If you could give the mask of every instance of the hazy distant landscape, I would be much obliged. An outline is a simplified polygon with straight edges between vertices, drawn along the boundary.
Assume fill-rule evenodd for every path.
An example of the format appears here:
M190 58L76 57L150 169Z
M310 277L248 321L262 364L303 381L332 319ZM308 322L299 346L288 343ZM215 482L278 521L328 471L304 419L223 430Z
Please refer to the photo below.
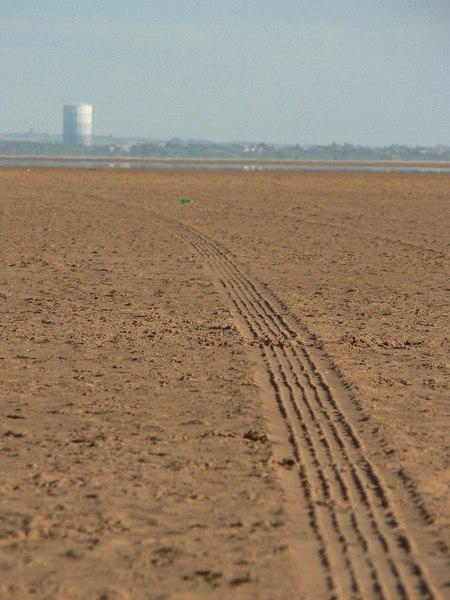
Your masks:
M273 144L261 142L218 143L204 140L184 140L176 138L168 141L129 139L106 137L94 138L93 146L71 145L64 145L58 136L28 134L0 134L0 156L116 157L184 158L236 159L315 160L414 161L450 161L450 146L438 146L432 147L420 146L392 145L381 147L375 147L349 144L309 145L296 144L292 145Z

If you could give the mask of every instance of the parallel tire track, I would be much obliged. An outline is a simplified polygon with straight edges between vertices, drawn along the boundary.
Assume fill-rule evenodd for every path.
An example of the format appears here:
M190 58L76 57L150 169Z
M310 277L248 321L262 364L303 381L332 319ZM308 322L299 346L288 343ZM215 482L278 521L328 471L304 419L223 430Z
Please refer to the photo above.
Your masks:
M331 598L428 599L435 598L427 577L414 555L413 544L408 535L402 528L384 482L371 461L343 408L339 398L347 391L330 373L302 339L301 329L286 315L286 311L268 290L248 277L231 254L219 244L177 221L155 215L154 218L190 244L206 259L247 330L249 342L258 348L271 385L273 396L284 423L292 454L292 465L298 474L299 492L307 506L309 523L318 544L320 560Z

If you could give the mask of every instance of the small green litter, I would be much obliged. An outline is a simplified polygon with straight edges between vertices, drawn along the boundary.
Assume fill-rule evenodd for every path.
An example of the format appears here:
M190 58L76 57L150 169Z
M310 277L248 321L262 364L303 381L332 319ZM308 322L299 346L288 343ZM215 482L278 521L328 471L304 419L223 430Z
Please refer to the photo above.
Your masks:
M182 204L186 204L191 203L191 200L188 198L184 198L186 197L182 198L181 197L180 201Z

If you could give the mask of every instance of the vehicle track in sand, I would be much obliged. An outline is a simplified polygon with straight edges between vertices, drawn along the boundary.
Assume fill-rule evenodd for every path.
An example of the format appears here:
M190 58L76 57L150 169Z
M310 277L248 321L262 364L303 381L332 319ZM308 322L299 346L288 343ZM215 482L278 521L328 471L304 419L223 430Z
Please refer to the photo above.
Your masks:
M260 355L272 403L276 407L283 423L286 444L290 449L290 456L283 464L295 478L299 510L306 509L307 521L324 581L330 598L429 599L438 597L416 555L414 541L404 527L398 509L394 504L387 485L373 463L356 430L356 419L347 408L352 402L350 395L327 361L314 346L310 336L272 293L255 279L250 277L226 248L193 229L172 219L153 214L154 219L171 230L192 246L206 261L234 309L245 339Z

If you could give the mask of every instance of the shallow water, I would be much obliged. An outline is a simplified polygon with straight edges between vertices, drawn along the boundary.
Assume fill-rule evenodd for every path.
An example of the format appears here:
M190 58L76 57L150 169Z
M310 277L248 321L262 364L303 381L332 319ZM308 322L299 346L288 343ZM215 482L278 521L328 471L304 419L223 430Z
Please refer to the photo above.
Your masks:
M422 166L406 164L404 166L396 163L391 166L385 164L381 165L373 164L350 165L336 164L284 164L280 162L263 164L259 163L253 164L244 161L240 162L200 161L171 161L165 160L148 162L144 159L140 161L113 160L106 158L102 160L84 160L65 158L54 159L38 158L20 158L0 157L0 167L23 167L30 168L34 167L67 168L126 169L215 169L254 171L322 171L362 172L389 172L412 173L450 173L450 166L426 165Z

